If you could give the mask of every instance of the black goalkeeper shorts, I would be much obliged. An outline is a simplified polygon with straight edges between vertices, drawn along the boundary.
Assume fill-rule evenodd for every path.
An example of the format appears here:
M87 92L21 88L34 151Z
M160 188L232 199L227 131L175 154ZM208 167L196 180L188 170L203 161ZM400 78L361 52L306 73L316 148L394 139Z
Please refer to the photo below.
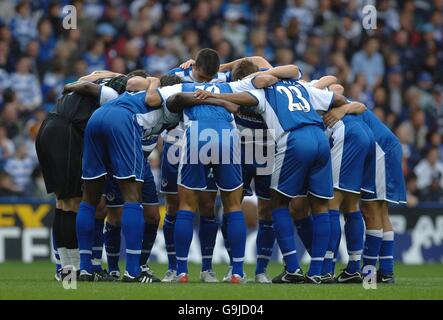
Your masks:
M47 192L56 194L59 200L82 196L82 163L83 137L73 125L70 121L59 115L50 113L40 128L36 141L36 149Z

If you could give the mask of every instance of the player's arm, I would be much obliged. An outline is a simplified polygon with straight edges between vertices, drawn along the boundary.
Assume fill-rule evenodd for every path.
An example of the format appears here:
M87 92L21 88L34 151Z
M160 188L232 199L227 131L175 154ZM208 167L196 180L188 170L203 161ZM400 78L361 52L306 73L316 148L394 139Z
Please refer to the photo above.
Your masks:
M161 106L162 102L162 98L157 90L160 86L160 80L157 78L153 77L150 77L146 78L149 82L149 84L146 91L145 102L148 105L153 108L156 108Z
M299 68L295 65L286 65L282 66L274 67L264 71L260 71L250 75L246 78L255 77L259 75L267 75L282 79L299 79L301 75Z
M121 74L109 71L104 70L102 71L95 71L88 75L79 78L79 81L88 81L93 82L100 79L106 78L110 78L118 76L122 75Z
M220 72L224 72L231 71L235 66L237 64L246 59L250 60L252 62L256 65L261 69L264 68L269 69L267 68L272 68L272 65L264 58L260 56L250 56L252 57L247 57L238 59L224 64L221 64L219 70Z
M334 76L330 75L322 77L312 86L318 89L322 90L329 87L330 86L338 83L338 79Z
M87 95L95 97L99 97L101 89L100 88L101 86L97 84L93 83L89 81L76 81L76 82L64 85L63 94L74 92L83 95Z
M366 111L366 107L363 103L356 101L351 102L343 96L335 94L334 99L332 103L330 111L325 114L323 118L324 123L329 127L335 126L335 123L342 119L345 115L350 114L360 114Z
M197 105L202 104L202 100L194 97L194 93L185 93L177 93L173 95L167 99L166 105L169 111L173 113L179 113L183 111L183 109ZM218 106L223 107L232 113L238 113L239 106L234 103L230 102L226 100L215 98L210 97L210 98L205 99L204 103L206 104Z

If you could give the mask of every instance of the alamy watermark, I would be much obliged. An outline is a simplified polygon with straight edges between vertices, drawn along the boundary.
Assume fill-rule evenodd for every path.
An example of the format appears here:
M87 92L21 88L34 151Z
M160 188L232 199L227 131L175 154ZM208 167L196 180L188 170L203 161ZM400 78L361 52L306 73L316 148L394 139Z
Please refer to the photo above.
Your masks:
M76 266L69 265L64 267L63 268L61 272L62 285L65 290L76 290L77 288L77 271L75 267Z
M71 5L64 5L62 11L63 16L62 25L65 30L77 29L77 11L75 6Z
M362 9L362 25L365 30L373 30L377 29L377 10L375 6L371 5L365 5Z
M275 144L272 138L273 134L273 130L269 129L245 129L241 130L233 129L227 129L217 130L210 128L200 129L197 120L187 130L184 135L181 129L169 131L165 141L171 144L166 154L168 162L173 165L182 164L200 164L204 165L223 164L253 164L257 166L257 175L267 175L272 174L275 156Z
M369 290L373 289L377 289L377 270L375 266L371 265L367 265L363 267L362 272L364 276L363 275L363 280L362 284L364 289Z

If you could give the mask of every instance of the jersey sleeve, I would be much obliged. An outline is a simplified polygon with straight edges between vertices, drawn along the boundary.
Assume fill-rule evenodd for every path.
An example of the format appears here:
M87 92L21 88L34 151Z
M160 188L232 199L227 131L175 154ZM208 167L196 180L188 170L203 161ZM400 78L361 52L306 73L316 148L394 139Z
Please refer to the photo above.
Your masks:
M327 112L330 108L332 104L334 96L334 93L329 91L317 89L317 88L310 86L312 87L305 87L307 90L309 94L310 101L315 110L319 111L323 111Z
M176 85L161 87L163 88L158 88L157 91L161 98L162 102L162 104L165 104L169 97L177 93L182 92L182 84L176 84Z
M256 111L259 113L264 113L266 109L267 102L265 93L263 89L254 89L247 92L247 93L254 97L257 101Z
M256 89L252 82L253 78L247 78L249 79L238 80L240 81L230 82L228 83L231 88L234 94L235 93L247 91L254 90Z
M99 104L102 105L109 101L118 97L118 95L117 91L107 86L102 85L100 88Z

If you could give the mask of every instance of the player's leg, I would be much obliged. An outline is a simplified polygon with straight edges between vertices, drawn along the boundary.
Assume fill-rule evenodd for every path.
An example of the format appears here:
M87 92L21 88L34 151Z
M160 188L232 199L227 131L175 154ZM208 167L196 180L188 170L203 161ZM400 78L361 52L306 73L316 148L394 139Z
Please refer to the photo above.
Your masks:
M189 251L193 236L193 226L194 216L198 208L198 191L186 188L185 186L180 185L178 186L179 200L179 209L176 214L176 218L174 234L174 240L176 252L177 266L177 281L181 283L186 283L189 281L188 274L188 263L187 263Z
M133 178L129 179L119 179L118 184L124 201L121 224L122 224L122 233L125 238L126 250L126 268L124 280L136 279L141 275L140 260L142 246L144 223L144 217L141 198L141 194L142 182L137 181Z
M106 155L105 142L101 134L101 125L103 114L103 110L98 109L93 115L89 121L85 131L82 164L83 162L82 177L84 181L83 197L78 210L76 221L76 229L78 242L80 253L80 275L79 280L89 281L93 281L92 253L92 249L94 241L95 223L95 219L96 209L100 201L103 191L107 171L103 161Z
M178 210L179 205L179 201L178 194L165 194L166 214L164 218L163 228L163 232L165 243L168 259L168 270L162 280L164 282L170 282L175 280L176 274L177 265L175 245L174 240L174 233L176 218L176 213Z
M241 207L241 201L243 193L243 187L239 138L236 130L229 124L221 129L219 137L222 137L222 141L218 141L218 145L214 147L219 148L219 156L218 163L213 164L215 181L221 193L223 207L226 218L226 236L231 250L232 260L232 270L231 283L244 283L246 280L243 269L246 240L246 226L244 216ZM224 134L229 131L229 135Z
M388 204L386 200L383 204L382 216L383 234L381 249L380 250L379 263L378 282L385 283L394 283L395 280L394 275L394 233L391 222L389 218L388 211Z
M306 196L307 188L307 178L310 159L317 151L317 147L314 148L313 143L307 143L301 139L297 139L297 132L290 132L281 137L277 144L277 152L271 182L271 196L272 216L276 239L281 251L285 265L285 270L279 275L273 278L272 283L298 283L304 281L304 276L300 268L297 256L295 241L295 230L293 221L289 211L289 202L294 198ZM300 129L301 135L305 129Z
M106 205L105 201L103 197L101 197L101 200L98 206L96 211L95 222L95 232L93 248L93 261L92 259L94 273L100 276L107 276L107 272L104 271L102 267L102 261L104 238L104 222L106 215Z
M325 281L334 279L335 271L335 264L337 259L338 251L340 243L342 230L341 231L340 216L340 206L344 198L344 193L336 189L334 192L334 198L329 201L328 206L329 213L330 217L330 236L327 250L323 264L322 275Z
M246 226L243 213L241 207L241 200L243 191L240 183L240 186L233 190L225 191L223 187L220 186L222 202L227 222L226 230L227 238L230 244L232 259L232 272L231 283L239 283L244 281L244 274L243 267L246 242Z
M201 247L202 263L200 278L204 282L210 282L208 283L218 282L216 275L212 268L212 258L216 240L219 224L215 215L215 201L217 194L216 186L213 188L210 187L208 181L208 189L215 189L210 191L199 192L198 198L200 218L199 231L199 238Z
M103 176L97 179L85 180L84 184L83 198L78 211L76 221L76 226L77 236L80 254L80 281L93 281L92 251L95 233L95 219L96 209L100 201L105 181L105 177Z
M329 245L330 233L331 229L328 203L333 197L333 185L331 160L329 144L323 132L317 127L312 127L307 133L307 137L311 137L312 140L316 142L315 145L318 151L316 152L315 161L312 161L307 175L308 185L308 199L310 204L312 217L312 231L311 260L310 267L306 277L306 281L312 283L317 284L322 283L322 271L324 258Z
M364 246L364 235L365 229L363 217L359 207L360 195L352 193L344 193L345 195L342 203L340 207L341 212L343 212L345 221L344 228L347 248L349 259L346 269L337 278L338 282L343 283L360 283L362 280L360 271L361 267L361 258Z
M143 237L141 259L140 263L142 271L149 272L154 278L153 271L148 267L148 261L152 249L156 239L160 219L159 206L159 202L155 182L149 164L145 168L144 181L142 189L142 201L145 221ZM160 280L155 277L156 283Z
M272 209L270 199L258 198L258 229L256 241L256 247L257 261L256 265L255 274L256 282L263 283L271 283L266 274L266 270L269 262L272 256L273 249L275 242L275 231L273 226L272 215Z
M177 264L176 257L176 253L174 241L174 232L176 219L176 215L179 205L179 201L177 187L177 180L179 156L179 148L170 143L164 141L161 162L161 181L160 192L164 194L165 200L166 212L163 223L163 232L168 259L168 269L162 281L165 282L175 281Z
M383 237L383 201L362 201L361 206L364 217L366 228L366 235L364 248L363 255L363 272L365 272L365 266L371 266L376 267L379 257L379 253L382 245Z
M275 237L275 232L272 219L272 208L270 199L271 197L270 190L271 178L271 174L265 175L259 175L257 173L254 177L255 191L258 201L257 207L258 213L258 229L256 241L256 248L257 260L255 274L255 281L261 283L271 283L271 281L266 274L267 267L272 255L274 245L276 240ZM257 170L254 170L256 174Z
M110 275L115 279L120 279L120 274L119 261L121 245L121 224L122 206L113 206L108 203L106 221L104 229L104 242L108 265L108 271Z
M312 216L310 213L310 209L309 202L307 197L299 197L291 200L289 208L297 230L297 233L309 254L310 254L311 250L312 238Z
M78 271L80 267L80 259L77 236L76 233L76 222L77 214L81 200L78 196L73 198L65 199L61 200L62 209L61 226L63 233L62 238L63 244L66 248L66 254L69 261L69 265L73 266Z
M394 234L388 213L388 201L398 203L406 203L406 190L402 167L402 147L398 141L394 141L395 148L393 147L386 153L384 171L387 178L383 180L386 186L385 191L385 200L383 206L382 216L383 224L383 240L379 256L379 264L378 281L384 283L394 283ZM384 176L381 174L377 176Z

